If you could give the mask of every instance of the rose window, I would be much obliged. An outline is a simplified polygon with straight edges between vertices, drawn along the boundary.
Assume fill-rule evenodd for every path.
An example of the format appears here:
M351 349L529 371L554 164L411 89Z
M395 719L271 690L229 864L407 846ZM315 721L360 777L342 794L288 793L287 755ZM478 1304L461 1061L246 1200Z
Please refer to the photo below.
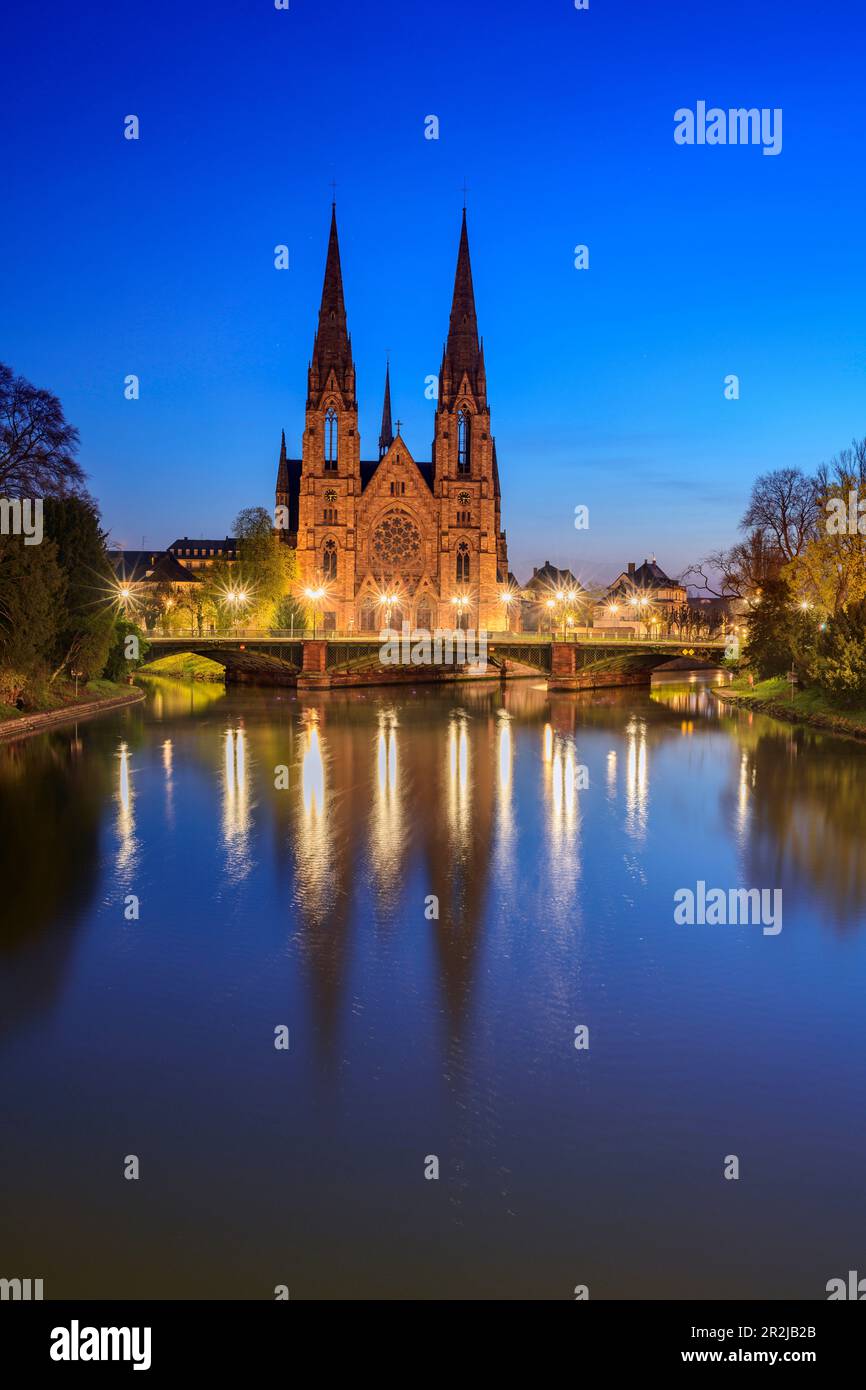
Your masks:
M417 558L421 549L421 537L416 525L405 512L392 512L387 514L374 531L372 538L372 547L375 555L384 565L395 568L410 563Z

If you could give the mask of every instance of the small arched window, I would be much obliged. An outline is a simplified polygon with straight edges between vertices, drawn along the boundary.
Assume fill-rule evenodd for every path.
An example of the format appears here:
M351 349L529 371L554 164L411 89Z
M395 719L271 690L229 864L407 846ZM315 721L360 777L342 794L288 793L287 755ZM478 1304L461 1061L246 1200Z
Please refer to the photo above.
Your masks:
M322 563L323 576L326 581L331 582L337 579L337 549L336 542L332 539L327 539L324 545L323 552L323 565Z
M466 474L470 473L470 418L467 411L461 410L458 414L458 474Z
M469 546L465 541L461 541L457 546L456 565L456 581L459 583L464 583L469 581L470 573L470 561Z
M324 445L324 461L326 469L336 470L338 461L338 418L335 410L331 407L327 412L325 418Z

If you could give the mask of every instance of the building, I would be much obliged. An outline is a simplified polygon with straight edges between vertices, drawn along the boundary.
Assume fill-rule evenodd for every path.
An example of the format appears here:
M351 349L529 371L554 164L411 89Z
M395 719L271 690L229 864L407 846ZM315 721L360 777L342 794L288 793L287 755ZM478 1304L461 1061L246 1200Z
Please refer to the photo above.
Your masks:
M194 615L199 615L201 608L201 579L184 566L174 555L167 551L117 550L108 551L108 557L115 573L118 595L128 613L149 628L166 620L166 615L173 610L176 618L185 613L187 623L192 624Z
M199 579L169 551L147 551L118 549L107 552L119 585L132 587L145 586L155 589L160 586L189 592L200 584Z
M333 208L323 288L308 378L304 433L300 459L288 459L283 432L276 487L277 525L297 553L300 590L321 592L317 602L323 631L377 632L389 615L392 627L407 621L418 629L459 626L502 630L508 622L501 594L509 574L495 442L491 433L483 345L479 340L465 210L461 230L448 334L439 375L431 460L417 460L392 422L390 373L387 369L377 458L362 458L352 348L348 330L335 212Z
M637 568L633 562L610 585L603 601L596 606L593 615L593 625L595 629L626 636L649 637L660 635L680 623L688 602L688 593L685 586L667 576L653 557Z
M578 615L579 607L575 597L582 592L582 586L569 568L557 568L546 559L542 566L533 568L532 576L520 592L521 626L524 631L554 631L563 624L564 602L573 622Z
M237 558L237 538L227 537L220 540L184 537L176 540L168 547L168 552L182 563L184 567L192 571L209 568L219 561L234 562Z

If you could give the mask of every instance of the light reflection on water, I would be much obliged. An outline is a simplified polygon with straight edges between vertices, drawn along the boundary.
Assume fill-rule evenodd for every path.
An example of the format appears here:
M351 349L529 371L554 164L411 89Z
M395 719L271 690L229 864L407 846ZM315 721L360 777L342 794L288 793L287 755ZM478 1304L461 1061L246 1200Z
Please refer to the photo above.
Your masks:
M292 1296L565 1296L579 1277L597 1297L822 1297L825 1279L856 1257L866 1235L858 1203L866 1146L859 1099L866 1079L860 1036L866 912L862 819L866 748L723 709L699 682L574 697L527 685L315 695L177 687L161 681L141 708L0 750L4 932L0 941L0 1104L17 1118L5 1139L4 1178L17 1194L6 1249L12 1264L53 1270L53 1296L150 1296L259 1297L263 1271L291 1266ZM672 925L672 893L700 878L722 885L783 886L786 922L780 937ZM132 1208L101 1180L106 1154L130 1149L130 1126L150 1154L148 1209ZM706 1198L732 1145L749 1156L738 1204ZM123 922L125 892L141 896L141 923ZM439 1188L420 1177L427 1153L440 1156ZM290 1026L292 1052L274 1053L273 1029ZM181 1228L194 1258L165 1258ZM574 1051L575 1025L590 1027L590 1051ZM810 1094L810 1125L802 1127L802 1095ZM243 1227L246 1259L231 1234ZM87 1211L86 1233L69 1214Z

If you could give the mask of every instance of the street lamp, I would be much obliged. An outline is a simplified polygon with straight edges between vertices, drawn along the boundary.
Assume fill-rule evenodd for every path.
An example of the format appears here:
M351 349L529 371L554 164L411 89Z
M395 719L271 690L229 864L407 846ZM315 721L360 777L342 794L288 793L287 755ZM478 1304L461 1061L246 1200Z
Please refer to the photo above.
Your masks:
M385 627L390 630L391 624L393 605L398 601L398 593L385 593L380 596L378 600L379 604L385 608L385 616L384 614Z
M452 603L457 607L458 619L458 627L462 629L463 623L463 616L470 599L465 595L452 596Z
M320 586L315 588L309 587L305 589L305 596L311 603L313 607L313 640L315 640L316 634L317 606L319 602L325 595L325 589Z

